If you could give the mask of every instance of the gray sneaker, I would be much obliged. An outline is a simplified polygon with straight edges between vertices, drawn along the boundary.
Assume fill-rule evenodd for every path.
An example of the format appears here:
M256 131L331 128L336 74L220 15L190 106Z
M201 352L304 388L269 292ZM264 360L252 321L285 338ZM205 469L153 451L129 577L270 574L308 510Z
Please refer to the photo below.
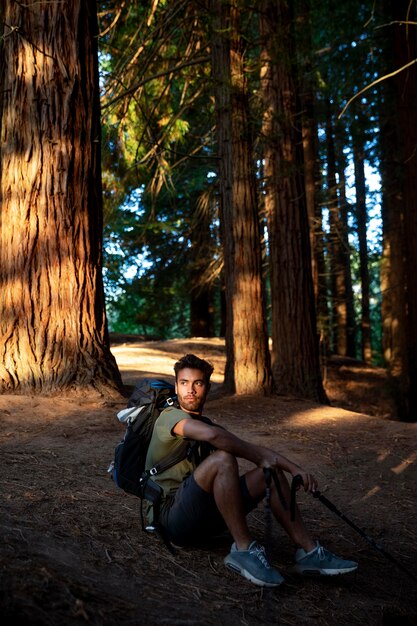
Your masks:
M327 575L327 576L344 574L355 571L359 565L356 562L342 559L325 549L317 542L316 548L307 553L302 549L298 549L296 553L296 562L292 569L297 573L309 575Z
M253 583L260 586L274 587L278 586L285 581L279 572L271 566L266 556L264 547L253 541L249 546L247 550L237 550L235 542L233 544L230 552L224 560L225 565L230 569L240 574Z

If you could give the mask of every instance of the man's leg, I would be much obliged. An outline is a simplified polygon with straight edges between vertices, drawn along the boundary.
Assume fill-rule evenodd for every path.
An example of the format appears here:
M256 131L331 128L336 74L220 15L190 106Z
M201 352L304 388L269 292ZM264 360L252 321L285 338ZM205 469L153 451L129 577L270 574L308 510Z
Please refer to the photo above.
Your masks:
M283 505L274 484L271 485L271 509L276 519L283 527L289 536L298 547L296 554L296 563L293 570L303 574L334 575L352 572L357 569L357 563L337 556L325 549L317 542L313 541L305 526L298 507L295 510L295 520L291 521L290 504L291 490L285 475L281 470L275 470L278 478L282 495L286 503L286 509ZM265 479L263 470L258 468L249 472L245 476L247 487L250 495L255 499L261 498L265 491Z
M286 477L281 470L274 470L279 481L282 495L287 506L285 510L273 481L271 487L271 508L274 515L277 520L282 526L292 540L297 546L302 548L307 552L315 548L316 544L308 533L297 505L295 511L295 519L291 522L290 513L290 487ZM265 478L263 470L259 467L246 473L245 477L249 493L255 499L261 499L265 491Z
M238 549L245 549L252 540L247 524L239 484L238 465L236 459L228 453L217 451L211 455L195 470L194 475L197 484L206 491L213 494L218 508L224 519L236 543ZM287 510L285 510L273 484L271 490L271 506L273 514L296 545L308 552L314 548L316 544L310 536L304 524L298 506L295 512L295 520L291 522L289 509L290 497L290 488L284 473L280 470L275 470L281 487L281 492L288 505ZM264 472L260 467L248 472L245 476L249 493L257 502L263 498L265 491L265 481Z
M194 476L196 483L206 492L213 494L216 504L229 530L235 541L238 550L245 550L253 540L248 527L240 487L238 465L235 457L226 452L216 451L208 457L195 469Z
M230 569L238 573L257 585L273 587L279 586L284 580L280 573L271 566L266 556L265 549L252 538L247 524L244 503L236 458L231 454L221 451L216 451L203 461L194 472L194 480L201 489L213 495L217 507L234 539L234 543L224 561L225 565Z

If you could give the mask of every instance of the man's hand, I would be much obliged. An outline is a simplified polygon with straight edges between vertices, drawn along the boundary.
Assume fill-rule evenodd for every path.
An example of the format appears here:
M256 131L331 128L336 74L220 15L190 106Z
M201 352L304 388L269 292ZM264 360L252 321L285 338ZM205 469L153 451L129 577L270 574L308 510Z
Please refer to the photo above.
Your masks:
M318 483L313 475L303 470L299 470L293 477L297 476L300 477L297 489L298 490L303 486L305 492L309 492L312 493L318 489Z

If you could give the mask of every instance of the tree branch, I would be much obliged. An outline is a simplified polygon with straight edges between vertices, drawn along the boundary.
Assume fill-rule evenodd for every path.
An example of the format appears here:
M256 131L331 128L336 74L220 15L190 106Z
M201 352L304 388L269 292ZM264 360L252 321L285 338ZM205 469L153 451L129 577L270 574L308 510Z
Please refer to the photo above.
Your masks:
M389 74L384 75L362 89L356 94L351 98L349 100L343 108L341 112L338 116L339 120L343 115L352 102L358 97L377 84L381 82L398 74L408 68L417 63L417 59L413 60L400 68Z
M123 93L115 97L107 103L102 105L102 109L106 109L120 100L133 93L143 86L147 83L153 80L170 74L184 68L189 66L201 64L210 61L210 56L206 55L208 56L201 57L191 60L179 64L174 67L153 75L137 83Z

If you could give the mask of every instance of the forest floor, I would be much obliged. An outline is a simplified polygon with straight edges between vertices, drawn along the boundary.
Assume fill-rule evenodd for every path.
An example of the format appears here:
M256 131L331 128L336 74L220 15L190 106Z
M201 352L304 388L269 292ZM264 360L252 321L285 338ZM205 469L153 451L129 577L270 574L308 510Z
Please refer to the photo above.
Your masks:
M223 561L231 542L224 538L203 549L180 549L174 557L156 537L141 530L139 500L117 489L106 470L125 428L116 420L116 412L125 406L125 397L110 402L93 396L73 398L5 395L0 396L1 501L0 586L1 624L48 626L95 625L99 626L168 625L325 625L332 626L417 624L417 583L314 497L302 493L297 498L309 528L329 549L360 563L356 574L325 579L299 577L289 572L295 550L281 528L275 523L272 530L272 559L287 581L275 590L262 590L224 568ZM222 395L220 387L224 369L224 346L220 340L191 339L162 342L142 342L123 337L111 345L126 386L133 385L139 376L152 375L171 379L175 360L190 350L212 361L215 367L211 397L206 406L206 414L239 435L281 451L315 473L321 492L393 557L416 576L417 551L416 496L417 472L417 424L395 422L384 370L346 359L332 358L326 367L326 387L332 406L323 406L289 397L254 398ZM254 536L262 542L265 532L265 516L261 505L248 519Z

